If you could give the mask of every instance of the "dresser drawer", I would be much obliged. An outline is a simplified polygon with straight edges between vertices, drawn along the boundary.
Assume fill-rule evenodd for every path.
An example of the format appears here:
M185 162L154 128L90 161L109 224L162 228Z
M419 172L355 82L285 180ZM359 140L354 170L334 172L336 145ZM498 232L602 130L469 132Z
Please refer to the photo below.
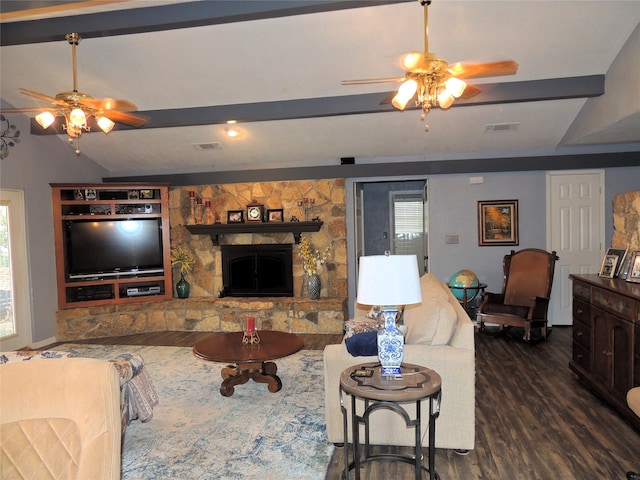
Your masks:
M591 327L585 324L580 321L575 321L573 325L573 331L574 349L576 344L576 343L580 345L585 349L590 350Z
M580 282L574 279L573 282L573 286L572 290L574 298L579 297L587 301L590 301L590 288L588 284Z
M593 304L609 311L619 316L620 317L633 322L634 302L632 298L625 297L599 288L593 288L592 292L593 294Z
M574 297L573 300L572 311L574 320L579 321L584 324L588 327L591 327L591 322L590 305Z
M574 363L586 372L590 372L590 362L591 352L578 343L574 341L573 346L572 358Z

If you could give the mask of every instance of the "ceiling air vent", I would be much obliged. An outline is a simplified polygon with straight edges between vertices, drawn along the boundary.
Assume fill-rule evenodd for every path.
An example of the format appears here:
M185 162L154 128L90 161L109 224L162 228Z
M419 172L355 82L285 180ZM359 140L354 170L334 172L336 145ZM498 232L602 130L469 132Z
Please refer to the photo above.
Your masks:
M211 142L209 143L192 144L193 147L197 150L203 151L220 150L223 148L221 144L217 142Z
M500 132L506 132L519 130L518 129L520 125L520 122L514 122L512 123L486 124L485 133Z

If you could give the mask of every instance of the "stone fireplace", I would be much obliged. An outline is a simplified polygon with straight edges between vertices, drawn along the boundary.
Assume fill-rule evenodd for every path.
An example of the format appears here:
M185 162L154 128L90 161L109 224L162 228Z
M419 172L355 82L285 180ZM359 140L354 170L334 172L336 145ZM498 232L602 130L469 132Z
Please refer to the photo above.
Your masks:
M57 336L59 340L94 338L149 332L176 331L237 331L246 315L256 317L257 328L302 333L316 333L339 334L348 315L345 191L343 179L323 179L235 184L201 185L171 187L169 196L171 237L171 246L183 245L192 253L196 261L193 270L186 275L191 287L190 298L159 302L135 303L61 310L57 312ZM292 233L288 232L222 234L215 243L210 236L191 234L186 227L190 213L189 194L192 190L205 203L210 203L213 217L222 223L226 223L229 211L244 211L254 200L263 205L265 210L276 210L287 223L294 217L302 222L316 218L323 222L319 230L304 234L315 249L323 250L331 243L331 253L320 274L322 283L321 299L315 300L307 298L303 287L305 278L299 254L300 246ZM250 251L261 249L262 244L290 248L292 296L279 296L275 292L270 296L226 296L222 254L222 249L231 246L245 247ZM265 197L255 199L252 194L260 190ZM178 272L174 270L174 285L179 277Z

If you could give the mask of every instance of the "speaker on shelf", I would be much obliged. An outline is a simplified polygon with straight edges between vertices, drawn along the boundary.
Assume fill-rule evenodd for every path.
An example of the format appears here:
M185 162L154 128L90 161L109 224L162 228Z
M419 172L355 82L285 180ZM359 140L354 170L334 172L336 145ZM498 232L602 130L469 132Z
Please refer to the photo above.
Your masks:
M341 157L341 165L354 165L355 163L355 158L353 157Z
M101 200L119 200L128 199L128 192L123 190L99 190L98 193L98 198Z
M149 213L147 214L153 213L153 209L151 204L145 204L144 207L144 213Z

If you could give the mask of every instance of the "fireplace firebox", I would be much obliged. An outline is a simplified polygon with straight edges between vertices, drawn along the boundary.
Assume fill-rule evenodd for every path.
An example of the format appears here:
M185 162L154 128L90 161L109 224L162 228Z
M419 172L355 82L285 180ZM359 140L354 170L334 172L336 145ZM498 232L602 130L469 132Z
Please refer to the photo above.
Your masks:
M223 287L222 296L239 297L269 297L273 296L288 297L293 297L293 275L292 244L258 244L254 245L221 245L222 263Z

